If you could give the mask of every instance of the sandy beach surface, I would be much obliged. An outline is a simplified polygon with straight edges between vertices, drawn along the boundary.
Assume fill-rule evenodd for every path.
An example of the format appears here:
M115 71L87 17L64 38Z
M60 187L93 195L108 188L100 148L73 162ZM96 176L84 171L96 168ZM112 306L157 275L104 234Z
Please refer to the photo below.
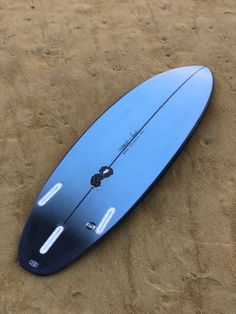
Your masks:
M236 5L234 0L208 0L204 1L164 0L54 0L46 1L0 0L0 229L0 314L46 314L75 314L139 313L148 314L236 314L236 206L235 197L236 139ZM181 154L165 175L129 216L113 231L83 257L58 274L47 277L40 277L30 274L18 265L17 252L19 239L34 200L42 185L61 158L95 118L123 94L136 85L153 75L171 68L194 64L206 64L213 70L215 78L215 91L208 110L199 127Z

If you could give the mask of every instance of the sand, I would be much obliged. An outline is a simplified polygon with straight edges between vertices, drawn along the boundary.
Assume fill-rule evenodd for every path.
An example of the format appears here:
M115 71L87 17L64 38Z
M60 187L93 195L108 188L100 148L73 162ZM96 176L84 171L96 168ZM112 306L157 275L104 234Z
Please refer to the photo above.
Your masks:
M236 69L236 12L234 0L183 1L156 0L97 0L77 1L73 0L25 1L1 0L0 5L0 185L0 313L48 313L52 314L71 313L94 314L119 313L170 314L175 313L198 314L236 314L236 210L235 201ZM42 185L59 160L95 118L124 93L150 76L174 67L193 64L204 64L211 67L215 76L215 91L209 109L199 127L179 157L165 175L140 204L122 223L94 248L68 268L51 277L39 277L31 274L19 266L17 260L17 247L22 230L34 200Z

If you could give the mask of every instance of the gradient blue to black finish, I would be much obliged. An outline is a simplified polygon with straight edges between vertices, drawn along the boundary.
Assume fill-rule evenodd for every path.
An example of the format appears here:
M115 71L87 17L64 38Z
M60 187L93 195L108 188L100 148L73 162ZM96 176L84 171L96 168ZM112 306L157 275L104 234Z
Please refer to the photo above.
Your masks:
M47 181L37 198L23 232L19 247L19 261L22 266L33 273L44 275L55 273L77 258L108 231L136 204L170 164L176 156L197 125L205 110L210 98L213 87L213 76L208 67L200 66L189 66L171 70L153 77L139 85L120 99L101 116L92 125L79 139L59 164ZM99 234L87 228L86 224L93 221L97 226L109 207L114 207L116 211L103 233ZM46 254L42 254L38 251L57 226L63 226L65 229ZM91 186L90 180L103 166L112 168L113 174L101 181L101 185L97 188ZM38 206L38 201L58 182L64 185L44 206ZM29 260L37 261L37 267L30 265Z

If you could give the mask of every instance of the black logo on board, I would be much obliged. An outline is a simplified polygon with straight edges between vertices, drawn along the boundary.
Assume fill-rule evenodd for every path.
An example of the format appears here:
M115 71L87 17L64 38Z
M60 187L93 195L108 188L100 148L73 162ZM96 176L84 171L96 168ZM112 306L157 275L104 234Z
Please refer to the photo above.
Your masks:
M96 174L92 176L91 180L90 181L91 185L93 185L95 187L99 187L101 185L101 181L105 178L107 178L111 176L112 174L113 176L113 170L112 168L107 166L104 166L100 168L99 173Z

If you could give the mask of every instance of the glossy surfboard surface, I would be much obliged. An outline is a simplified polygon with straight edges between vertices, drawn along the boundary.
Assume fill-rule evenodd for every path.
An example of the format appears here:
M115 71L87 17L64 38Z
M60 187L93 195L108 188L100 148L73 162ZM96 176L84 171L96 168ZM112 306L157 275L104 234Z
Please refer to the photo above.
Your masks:
M91 126L79 139L59 164L43 187L36 200L24 229L19 246L19 261L21 265L31 272L41 275L48 275L58 271L77 258L115 225L142 197L167 168L179 152L196 127L208 104L213 88L213 77L209 68L202 66L188 66L170 70L155 76L144 82L132 90L120 99L95 121Z

